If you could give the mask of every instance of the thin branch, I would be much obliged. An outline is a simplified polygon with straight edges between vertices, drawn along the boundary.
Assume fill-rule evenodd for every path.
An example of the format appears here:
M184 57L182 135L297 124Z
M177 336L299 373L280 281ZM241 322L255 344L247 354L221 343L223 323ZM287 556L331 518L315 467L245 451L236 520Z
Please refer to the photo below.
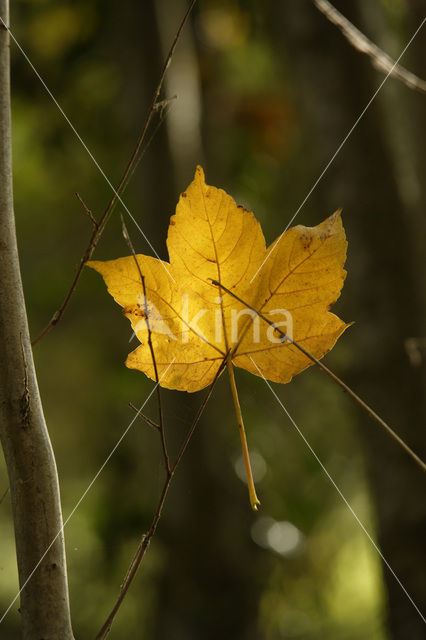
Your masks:
M88 207L78 192L74 193L81 204L86 214L87 214L91 221L95 230L98 228L98 223L94 217L92 212Z
M42 331L32 342L33 346L39 342L61 319L66 309L75 290L85 264L90 259L101 236L115 204L129 176L138 160L138 156L142 145L144 141L153 116L157 110L158 98L164 83L165 75L172 59L174 52L182 31L197 0L192 0L179 26L163 67L158 84L154 92L152 100L141 132L137 142L122 176L95 228L94 228L86 249L81 259L69 289L60 308L56 311L50 321ZM160 103L160 109L162 109L163 100Z
M129 405L137 414L140 417L148 424L152 427L158 430L160 429L160 428L159 424L154 421L150 418L144 414L131 402L129 402Z
M337 26L350 44L356 49L369 57L374 67L380 71L392 75L408 87L421 93L426 94L426 81L420 78L400 65L395 63L393 59L369 39L346 18L327 0L313 0L314 4L321 13L332 23Z
M158 371L152 340L152 332L150 324L145 278L142 272L135 252L134 247L127 230L123 217L121 217L123 236L132 254L141 282L143 292L145 320L147 326L148 336L148 344L150 351L153 364L156 385L158 405L159 423L159 430L161 439L164 461L167 475L170 475L171 472L166 440L164 425L161 397L161 389L159 383Z
M225 365L227 356L225 356L220 367L208 389L193 421L184 439L175 461L170 470L170 475L166 475L164 483L150 528L146 533L142 535L139 545L126 573L124 580L121 586L119 595L115 604L108 617L96 637L96 640L104 640L109 633L116 615L133 581L146 552L151 540L155 533L160 520L164 504L173 478L176 470L186 450L197 425L210 398L216 383Z
M283 339L289 342L294 346L322 370L335 382L362 408L381 426L385 429L388 433L425 472L426 470L426 464L393 430L379 415L346 384L324 364L295 341L293 340L271 321L255 308L228 289L222 284L215 280L212 280L212 284L219 287L255 313L263 320L277 331Z

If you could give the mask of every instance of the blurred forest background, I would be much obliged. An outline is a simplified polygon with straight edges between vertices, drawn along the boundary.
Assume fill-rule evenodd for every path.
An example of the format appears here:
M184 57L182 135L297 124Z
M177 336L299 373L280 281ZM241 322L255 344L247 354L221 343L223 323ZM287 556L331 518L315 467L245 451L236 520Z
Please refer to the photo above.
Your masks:
M174 481L157 535L112 629L110 639L206 640L220 638L244 640L372 640L425 638L424 623L262 380L238 369L237 380L262 507L258 513L251 512L243 479L239 435L226 377L219 382ZM258 217L269 243L283 230L384 78L308 0L199 0L185 29L168 72L162 98L176 95L122 197L161 257L167 258L165 238L178 197L191 180L197 163L204 166L208 183L223 188ZM424 245L426 190L424 170L425 98L390 77L298 214L296 224L315 225L341 206L349 242L348 273L343 293L334 310L347 321L355 321L325 360L424 458L426 421L424 332L426 312ZM185 0L68 0L17 0L11 2L11 29L113 184L117 183L139 134L168 49L188 4ZM73 193L79 192L96 216L103 212L111 190L17 48L12 46L13 130L15 204L21 263L31 331L35 338L61 303L91 234L90 221ZM45 412L56 454L66 518L133 417L128 401L141 405L154 384L141 373L125 369L123 363L130 348L130 330L97 274L86 269L64 318L34 349ZM424 475L406 455L320 371L312 367L285 386L274 385L277 393L420 609L426 605L425 559L426 509ZM157 435L140 421L131 429L67 525L65 532L75 638L93 638L108 614L142 532L149 526L162 483L162 457ZM396 59L425 15L422 0L349 0L334 3L352 22ZM7 495L0 504L0 602L2 612L17 592L17 575L10 504ZM167 432L174 449L179 445L203 395L163 393ZM110 259L129 254L121 233L118 206L96 250L96 259ZM426 29L422 30L400 62L426 79ZM18 602L0 628L2 638L19 638ZM135 226L126 219L137 252L151 253ZM0 495L8 486L3 459L0 465ZM156 418L155 395L145 412Z

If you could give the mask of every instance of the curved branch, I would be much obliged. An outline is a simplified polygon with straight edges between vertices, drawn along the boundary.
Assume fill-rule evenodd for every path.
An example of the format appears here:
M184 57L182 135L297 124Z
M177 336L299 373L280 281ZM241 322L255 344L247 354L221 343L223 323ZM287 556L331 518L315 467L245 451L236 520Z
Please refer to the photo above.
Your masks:
M338 27L348 42L357 50L370 58L373 67L384 73L388 73L398 79L409 88L417 91L426 95L426 81L420 78L397 63L386 53L370 40L348 20L327 0L313 0L315 6L331 23Z

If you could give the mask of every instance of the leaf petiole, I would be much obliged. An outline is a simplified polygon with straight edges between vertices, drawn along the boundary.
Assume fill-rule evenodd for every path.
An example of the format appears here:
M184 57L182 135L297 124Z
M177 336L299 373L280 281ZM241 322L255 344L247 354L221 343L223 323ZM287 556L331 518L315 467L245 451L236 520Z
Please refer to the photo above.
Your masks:
M239 429L245 466L246 470L247 479L250 503L253 510L257 512L260 502L257 496L251 467L250 459L242 414L238 396L233 367L230 355L228 353L227 362L227 367L229 375L231 390L235 407Z

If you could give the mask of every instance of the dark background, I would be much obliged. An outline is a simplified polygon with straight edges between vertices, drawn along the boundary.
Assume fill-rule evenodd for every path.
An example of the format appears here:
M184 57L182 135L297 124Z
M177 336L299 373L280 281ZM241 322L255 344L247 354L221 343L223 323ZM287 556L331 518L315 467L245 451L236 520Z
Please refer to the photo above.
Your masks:
M240 441L226 377L221 379L173 483L160 527L109 637L113 638L279 640L424 639L424 623L303 441L262 380L239 369L237 379L262 506L258 514L251 512L241 474ZM383 79L308 0L198 1L169 69L162 97L176 95L122 197L161 257L167 258L165 241L169 218L180 194L192 179L196 163L204 166L208 183L224 188L258 217L269 243L284 229ZM425 97L389 79L300 211L295 222L314 226L341 206L349 242L348 273L342 297L332 310L354 323L325 360L424 458L425 454L425 309L424 265L426 185L424 171ZM11 29L110 180L116 185L141 129L165 56L188 3L182 0L22 1L11 2ZM110 189L16 46L12 46L13 118L15 204L22 270L32 336L37 335L61 303L90 236L90 222L74 195L77 190L97 216L110 198ZM66 519L134 415L127 403L142 404L153 385L142 373L128 370L122 365L131 347L129 327L94 272L85 271L62 322L34 349L41 391L60 476L64 514ZM312 367L276 392L418 606L426 609L425 565L426 509L424 475L392 440L319 371ZM149 526L162 483L162 457L157 435L141 422L134 424L65 528L73 622L76 638L93 638L110 610L141 534ZM421 0L349 1L335 5L375 42L396 59L425 15ZM17 580L10 503L6 495L0 506L0 600L2 612L17 592ZM178 446L203 396L167 391L163 393L167 430L172 449ZM94 255L107 260L129 253L121 235L118 205ZM426 34L423 28L401 62L421 77L426 78ZM18 638L19 612L17 603L0 628L1 637ZM138 253L150 250L130 220L127 225ZM0 464L0 495L8 487L4 461ZM145 411L155 418L155 396Z

